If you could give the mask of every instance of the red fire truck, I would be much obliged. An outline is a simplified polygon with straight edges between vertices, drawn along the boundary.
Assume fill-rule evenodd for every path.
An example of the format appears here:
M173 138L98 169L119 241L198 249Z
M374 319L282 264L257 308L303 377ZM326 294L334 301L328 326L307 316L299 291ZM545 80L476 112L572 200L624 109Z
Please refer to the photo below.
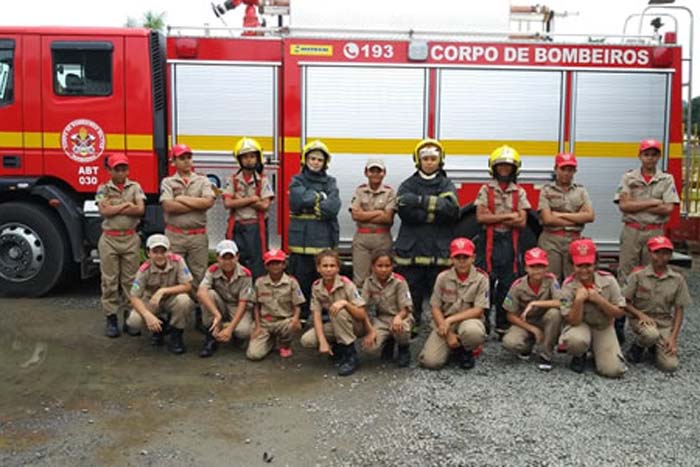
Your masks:
M140 182L149 197L141 231L147 234L164 229L158 198L160 180L169 173L167 150L174 143L186 143L194 149L196 169L221 187L234 170L233 145L240 136L253 136L265 147L268 175L276 182L276 208L271 220L272 241L284 247L288 215L287 187L291 177L299 171L299 149L310 139L321 138L334 153L329 172L337 177L345 205L340 217L342 247L349 247L354 226L347 211L354 187L363 181L362 166L368 157L383 157L387 163L387 182L396 186L414 170L410 154L417 140L426 137L440 138L447 151L447 174L455 181L464 210L459 232L474 235L473 202L478 186L488 179L487 156L497 145L511 144L524 156L521 180L534 207L540 185L551 180L553 155L564 150L576 153L580 162L577 178L592 195L597 221L585 230L605 253L617 250L620 215L612 199L622 172L637 165L637 144L644 137L664 141L663 168L673 174L679 189L683 187L682 52L671 33L659 38L578 43L493 36L480 37L422 33L297 33L283 29L257 36L219 37L179 29L167 37L145 29L95 28L0 27L0 292L18 295L44 295L66 275L86 277L96 271L100 219L94 200L95 187L106 180L105 156L119 152L129 155L132 177ZM212 244L224 237L226 213L219 201L209 214L209 234ZM668 227L671 233L684 230L677 211ZM537 220L533 214L527 229L532 241L538 233Z

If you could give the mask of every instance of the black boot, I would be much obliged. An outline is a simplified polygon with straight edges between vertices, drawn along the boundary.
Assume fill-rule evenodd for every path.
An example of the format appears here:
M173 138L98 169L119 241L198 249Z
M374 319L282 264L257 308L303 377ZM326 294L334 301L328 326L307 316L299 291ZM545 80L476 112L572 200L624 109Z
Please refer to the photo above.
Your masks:
M108 315L106 318L106 329L105 333L107 337L114 338L121 336L118 325L117 315Z
M199 357L204 358L211 357L216 351L218 347L218 343L217 342L211 333L207 333L203 347L199 354Z
M344 353L344 346L340 344L336 343L332 343L331 346L332 355L328 356L334 365L339 365L345 360Z
M625 343L625 328L626 318L624 315L623 317L615 319L614 324L616 336L621 347Z
M469 370L475 367L475 359L473 355L472 350L469 350L462 348L459 363L460 368L465 370Z
M571 370L577 373L583 373L586 363L586 358L585 353L584 355L572 357L569 367Z
M176 328L171 328L170 333L170 337L168 343L168 350L175 354L182 354L186 352L186 348L183 341L183 330Z
M122 331L130 336L139 336L141 335L141 331L139 329L128 326L127 321L130 311L128 310L124 310L123 313L123 322Z
M645 348L636 344L633 344L628 351L625 356L628 362L635 364L642 362L643 357Z
M162 331L160 332L153 332L151 335L151 345L157 347L161 347L164 343L164 335Z
M398 345L398 354L397 363L398 367L403 368L408 367L410 363L410 349L409 345Z
M389 362L393 360L394 356L394 352L395 340L391 337L387 339L382 347L380 359L382 361Z
M338 372L338 376L347 376L351 375L356 371L359 364L359 360L354 343L344 346L343 353L344 358L339 367Z

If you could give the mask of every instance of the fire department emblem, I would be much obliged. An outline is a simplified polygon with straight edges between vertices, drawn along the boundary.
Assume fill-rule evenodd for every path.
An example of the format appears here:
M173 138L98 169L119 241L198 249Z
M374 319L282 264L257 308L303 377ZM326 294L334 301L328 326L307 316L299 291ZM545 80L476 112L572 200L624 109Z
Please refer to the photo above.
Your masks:
M577 245L577 248L579 255L584 256L588 254L589 252L589 250L588 245L584 244L581 244Z
M65 154L71 159L80 163L88 163L93 161L100 157L104 151L106 142L105 134L100 126L92 120L86 119L76 119L67 124L62 133L61 138L61 146Z
M540 258L541 254L540 250L536 249L532 249L530 253L533 258Z

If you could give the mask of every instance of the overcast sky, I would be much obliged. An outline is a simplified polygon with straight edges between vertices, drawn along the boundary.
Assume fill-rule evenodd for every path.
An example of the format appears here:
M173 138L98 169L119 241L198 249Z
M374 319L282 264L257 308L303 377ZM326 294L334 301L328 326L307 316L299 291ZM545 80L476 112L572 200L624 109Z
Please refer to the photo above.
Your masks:
M128 17L140 18L146 10L166 12L166 23L173 25L185 25L200 26L207 23L213 26L222 26L221 22L215 18L211 11L210 2L206 0L118 0L114 1L58 0L35 0L24 3L10 0L4 0L0 17L0 25L31 25L122 26ZM512 4L523 5L539 3L550 7L555 11L568 11L579 15L555 19L555 31L590 34L620 34L626 17L632 13L641 12L647 4L647 0L539 0L527 1L513 0ZM455 10L443 7L449 0L437 2L404 0L374 0L373 14L379 11L377 4L400 4L402 10L415 13L417 18L425 14L425 9L433 5L431 12L444 11L445 15L454 17ZM700 95L700 9L700 0L678 0L676 4L691 7L697 20L695 38L694 95ZM326 5L341 4L341 0L291 0L293 9L296 1L299 9L313 3ZM680 40L687 45L687 20L684 13L678 12L681 33ZM461 5L472 4L475 10L482 10L484 6L493 4L494 0L462 0ZM243 7L225 16L228 25L239 26ZM364 0L346 0L343 5L361 5Z

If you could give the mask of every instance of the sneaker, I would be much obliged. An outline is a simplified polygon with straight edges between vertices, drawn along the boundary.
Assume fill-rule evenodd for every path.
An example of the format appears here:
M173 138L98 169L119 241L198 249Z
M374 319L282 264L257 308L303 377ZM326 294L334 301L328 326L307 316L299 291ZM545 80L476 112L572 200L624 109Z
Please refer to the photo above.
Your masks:
M518 358L522 361L529 361L531 357L531 353L529 352L523 352L525 353L518 354Z
M123 321L122 332L129 335L130 336L134 337L142 335L140 329L131 327L127 324L127 320L129 316L130 312L131 311L125 310L124 309L123 316Z
M584 355L576 357L572 357L570 364L569 363L569 368L573 371L580 374L584 372L586 361L586 357Z
M282 347L280 348L279 349L279 354L281 358L289 358L293 356L293 352L291 348L289 347Z
M636 344L633 344L625 355L626 360L630 363L635 364L641 363L643 359L645 348Z
M542 371L548 371L552 370L552 361L543 355L539 355L537 363L538 363L538 369Z

